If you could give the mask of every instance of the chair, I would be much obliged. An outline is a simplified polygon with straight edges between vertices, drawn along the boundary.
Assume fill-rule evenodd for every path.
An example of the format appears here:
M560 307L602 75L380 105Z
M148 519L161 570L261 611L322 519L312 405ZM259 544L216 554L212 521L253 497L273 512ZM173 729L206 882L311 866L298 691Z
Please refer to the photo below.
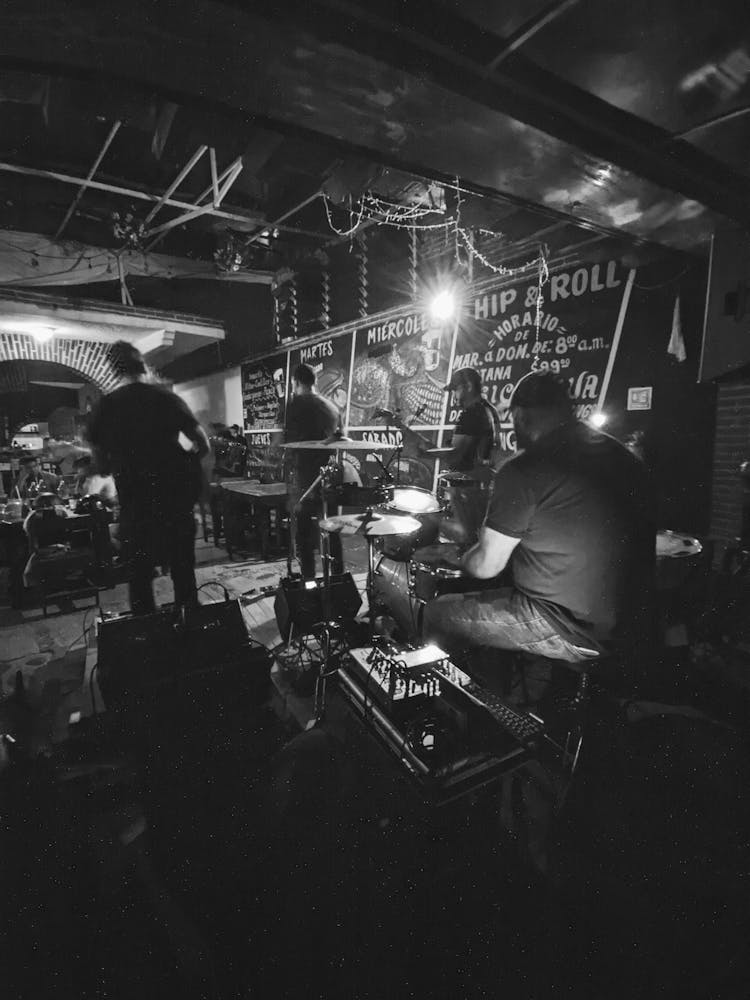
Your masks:
M70 518L63 516L54 508L42 508L32 512L25 525L32 551L24 572L24 582L26 586L38 586L41 593L43 615L47 616L48 606L61 598L75 599L94 596L99 607L99 589L92 579L98 565L97 553L93 541L90 518ZM88 537L80 538L85 531Z

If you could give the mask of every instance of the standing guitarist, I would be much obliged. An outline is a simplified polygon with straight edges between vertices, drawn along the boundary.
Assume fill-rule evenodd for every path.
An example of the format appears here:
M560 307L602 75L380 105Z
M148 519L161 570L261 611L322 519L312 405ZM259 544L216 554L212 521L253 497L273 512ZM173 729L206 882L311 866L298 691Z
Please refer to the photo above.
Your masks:
M181 607L197 605L194 546L195 528L193 509L201 493L202 482L200 460L209 450L208 439L191 411L179 397L165 387L148 383L144 358L133 344L121 341L112 345L108 358L121 383L114 391L101 399L91 414L88 433L98 467L102 473L114 475L121 507L120 531L130 570L129 582L131 609L136 615L155 611L152 577L156 565L169 565L175 593L175 604Z

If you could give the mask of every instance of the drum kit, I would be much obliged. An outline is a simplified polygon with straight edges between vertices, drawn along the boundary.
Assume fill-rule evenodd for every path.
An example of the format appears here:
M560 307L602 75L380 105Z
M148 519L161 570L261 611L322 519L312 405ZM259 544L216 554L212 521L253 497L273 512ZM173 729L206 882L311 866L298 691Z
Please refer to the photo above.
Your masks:
M456 486L481 490L481 484L466 474L447 472L440 474L437 493L416 487L380 481L365 485L345 482L342 473L345 453L375 453L394 449L390 444L356 440L338 435L324 440L287 443L280 447L287 450L330 452L331 460L320 469L320 474L300 498L299 503L318 493L321 501L322 515L319 520L324 591L330 584L330 556L328 550L328 538L335 534L345 537L360 536L367 542L368 556L367 592L370 610L370 628L374 632L375 581L379 563L385 560L413 570L420 582L416 592L412 583L408 585L409 594L420 600L430 591L441 592L448 578L457 579L464 577L457 558L455 544L440 542L441 528L452 513L451 499ZM433 448L428 453L434 458L451 453L451 448ZM353 513L343 512L344 507L361 508ZM331 505L338 507L338 514L328 514ZM445 571L448 564L452 565L450 574Z

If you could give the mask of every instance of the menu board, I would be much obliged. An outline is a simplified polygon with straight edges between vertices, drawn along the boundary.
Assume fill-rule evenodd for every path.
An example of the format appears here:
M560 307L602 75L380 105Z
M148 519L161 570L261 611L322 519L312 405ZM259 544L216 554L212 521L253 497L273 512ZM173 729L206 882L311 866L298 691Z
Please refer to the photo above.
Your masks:
M509 453L515 451L514 433L508 415L508 402L517 382L530 371L550 370L568 379L578 418L586 418L596 406L616 353L615 332L622 327L633 272L616 260L553 272L543 289L543 299L537 328L537 283L533 280L497 286L473 295L459 323L434 324L422 311L405 311L399 316L364 323L358 330L341 335L322 335L320 339L242 366L242 381L246 438L251 451L250 475L265 479L280 477L285 401L291 391L291 373L300 362L310 365L316 374L316 389L335 404L342 416L342 425L352 437L392 443L394 451L376 453L384 463L402 442L401 431L388 425L379 411L392 411L434 445L446 446L459 415L451 394L443 391L452 371L468 366L480 372L485 396L498 410L501 418L500 446ZM408 438L398 459L394 457L389 471L393 474L398 460L400 480L428 489L434 488L437 463L409 449ZM350 456L363 478L383 478L379 460L359 453Z
M452 324L433 326L424 313L415 312L398 318L364 327L357 331L352 369L349 420L349 428L367 428L380 423L376 415L379 410L398 411L405 422L413 426L436 427L443 423L446 399L443 388L448 379L454 329Z
M403 437L402 433L397 428L382 426L368 430L350 430L350 436L356 440L365 440L390 445L387 449L368 452L352 452L346 454L346 459L358 473L362 481L367 483L392 477L393 482L406 486L416 487L430 491L434 488L436 459L419 454ZM438 444L439 429L433 429L419 432L429 445L434 447Z
M291 390L291 376L298 364L303 363L309 365L316 374L316 390L334 404L341 414L342 424L346 424L351 364L352 333L338 337L331 337L320 342L290 351L290 392Z
M568 379L578 418L585 418L591 414L599 398L628 277L628 270L615 260L552 274L544 288L539 327L537 331L537 283L516 284L474 296L470 318L458 334L452 370L469 366L480 372L485 396L499 411L502 422L501 443L504 450L515 451L515 441L508 413L508 404L515 386L522 377L532 371L551 371ZM445 422L452 426L458 418L458 410L451 405Z
M241 377L245 431L249 432L279 429L283 427L285 402L287 391L287 373L288 355L284 352L262 360L246 364L241 367Z

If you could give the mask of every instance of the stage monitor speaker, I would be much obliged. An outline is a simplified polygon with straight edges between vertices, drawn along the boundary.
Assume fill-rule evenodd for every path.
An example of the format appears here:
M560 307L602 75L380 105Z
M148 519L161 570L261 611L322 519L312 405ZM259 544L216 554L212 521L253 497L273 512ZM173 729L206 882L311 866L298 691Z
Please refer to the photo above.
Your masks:
M210 687L223 686L257 702L266 698L272 656L249 637L239 603L235 600L200 606L182 616L172 609L143 616L126 615L102 620L99 624L97 678L107 709L114 709L130 704L141 704L161 691L200 698Z
M289 638L291 629L292 637L308 633L326 620L353 620L362 605L362 601L351 573L332 574L330 584L330 606L326 607L322 577L313 581L291 578L282 579L275 597L274 610L281 637L285 641Z

